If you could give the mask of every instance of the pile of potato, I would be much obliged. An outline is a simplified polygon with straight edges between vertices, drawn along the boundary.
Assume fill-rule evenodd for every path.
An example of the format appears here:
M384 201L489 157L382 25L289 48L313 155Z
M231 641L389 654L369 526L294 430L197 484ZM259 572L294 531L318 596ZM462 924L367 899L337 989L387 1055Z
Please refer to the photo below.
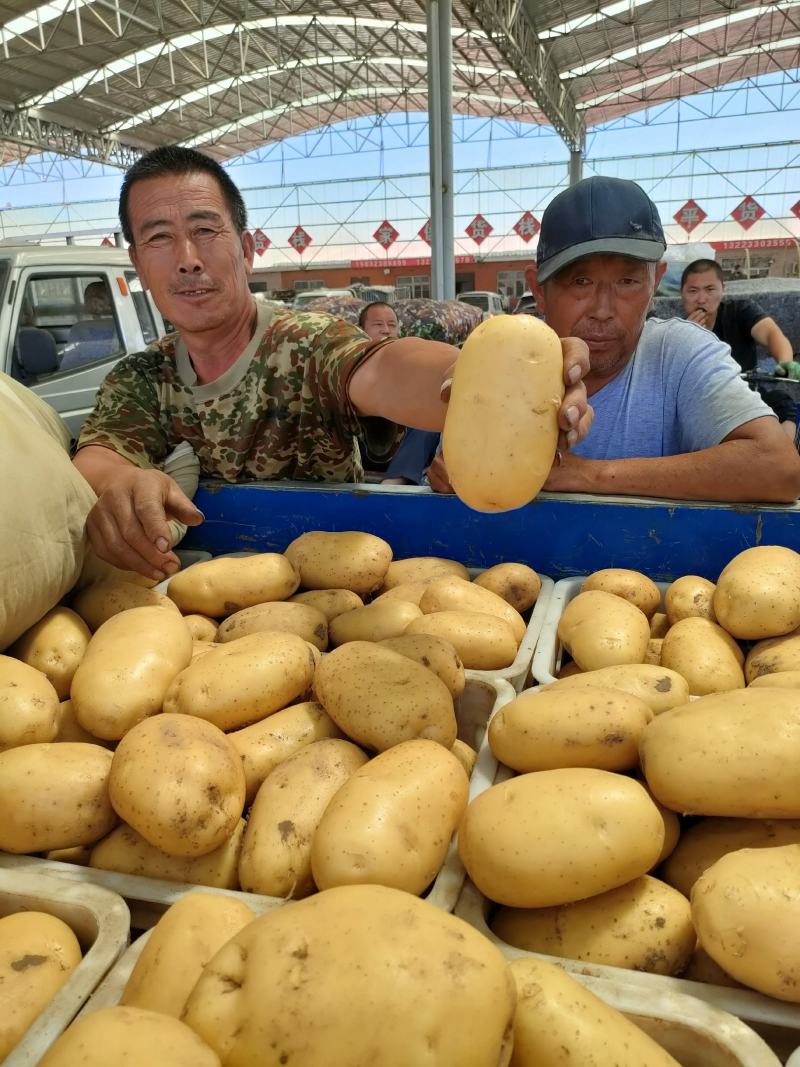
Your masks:
M726 566L716 584L694 575L677 579L663 593L642 573L608 569L589 576L562 613L557 636L572 658L555 683L524 693L498 711L489 726L492 752L517 774L478 796L469 806L459 830L460 853L473 882L494 905L489 921L497 936L522 949L597 963L727 984L741 983L781 1000L800 1001L800 554L786 548L767 546L743 551Z
M199 893L184 895L159 921L141 952L118 1004L84 1016L69 1028L42 1059L40 1067L116 1067L124 1063L136 1067L237 1067L286 1064L307 1067L349 1067L372 1064L382 1067L536 1067L563 1062L628 1067L677 1067L675 1060L639 1028L555 966L530 958L509 964L488 940L463 921L397 889L368 885L335 888L256 916L238 900ZM135 1028L136 1059L129 1057Z
M457 702L465 686L465 663L485 667L513 662L541 581L529 567L508 563L484 572L474 583L456 561L428 558L393 560L390 545L371 534L310 532L297 538L284 551L200 562L171 578L166 594L133 583L100 583L79 593L70 607L55 608L0 658L0 848L132 874L294 898L339 885L377 883L421 895L437 877L467 803L477 737L458 738Z

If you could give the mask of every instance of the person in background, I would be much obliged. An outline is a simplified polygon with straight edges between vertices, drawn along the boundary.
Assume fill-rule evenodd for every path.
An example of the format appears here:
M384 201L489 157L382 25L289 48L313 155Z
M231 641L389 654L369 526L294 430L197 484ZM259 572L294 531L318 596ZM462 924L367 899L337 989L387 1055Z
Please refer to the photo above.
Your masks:
M774 320L754 301L746 297L725 297L723 273L717 261L701 258L691 263L684 269L681 280L681 297L686 318L711 331L722 341L729 345L732 355L743 371L751 371L756 368L758 357L756 345L764 346L786 376L794 380L800 380L800 363L794 361L791 344Z
M356 325L315 312L291 312L254 300L248 285L255 251L241 194L219 163L190 148L168 144L145 154L125 173L118 212L132 262L142 282L175 330L144 352L125 356L114 367L99 390L95 407L80 431L74 463L99 497L86 522L90 540L99 558L159 581L179 568L171 546L168 517L196 526L203 517L171 477L157 468L182 441L192 446L204 475L230 481L282 479L340 482L361 480L356 438L368 438L371 454L392 452L403 425L437 432L443 426L449 376L458 351L451 345L412 337L371 340ZM565 400L559 412L562 444L567 448L584 437L592 418L582 379L588 368L588 352L582 340L564 342Z
M400 335L397 316L390 304L384 302L376 301L366 305L360 312L358 324L367 335L374 340L379 340L385 338L396 338Z
M645 319L664 270L665 237L655 204L636 183L597 175L569 187L551 201L543 215L536 262L525 273L546 322L561 336L578 336L588 343L591 367L585 383L596 414L590 434L553 467L544 488L549 491L640 495L692 500L793 502L800 494L800 457L760 398L747 387L726 345L696 323L679 319ZM432 489L446 488L446 468L438 456L428 473Z

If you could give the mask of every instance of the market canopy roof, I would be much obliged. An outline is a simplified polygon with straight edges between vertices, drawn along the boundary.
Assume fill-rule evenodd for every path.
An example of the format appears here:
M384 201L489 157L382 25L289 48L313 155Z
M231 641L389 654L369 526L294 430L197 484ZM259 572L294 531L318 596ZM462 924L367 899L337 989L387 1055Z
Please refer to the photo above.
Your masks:
M11 144L125 164L143 149L175 141L194 145L220 159L241 155L272 141L357 116L426 109L426 5L415 0L318 0L267 4L246 0L56 0L37 6L28 0L0 0L0 163L16 156ZM619 0L601 6L588 0L453 0L453 108L456 113L552 124L572 149L581 147L584 129L656 103L769 72L800 67L800 0L740 3L735 0Z

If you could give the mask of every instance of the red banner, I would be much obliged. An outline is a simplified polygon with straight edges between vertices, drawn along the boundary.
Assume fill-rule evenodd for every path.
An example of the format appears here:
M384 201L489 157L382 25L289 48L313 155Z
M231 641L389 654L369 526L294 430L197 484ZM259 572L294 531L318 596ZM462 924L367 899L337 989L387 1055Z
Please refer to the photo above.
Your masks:
M101 246L112 247L114 246L114 242L110 238L106 237L101 241Z
M691 198L679 209L673 217L675 221L689 234L706 219L707 213Z
M731 213L731 217L733 218L746 230L755 224L765 213L764 208L752 197L748 195L741 202Z
M431 221L429 218L422 228L418 232L418 236L426 243L430 246L431 244L431 237L430 233Z
M261 229L256 229L253 233L254 245L255 251L257 255L262 256L265 251L271 246L271 240L265 235Z
M793 205L790 209L795 216L800 220L800 200Z
M526 211L515 224L513 228L516 233L526 244L535 236L539 233L541 226L537 218L531 212Z
M384 220L372 236L384 249L388 249L399 238L399 232L395 229L393 225L386 220Z
M800 239L785 237L786 238L747 239L713 242L709 242L712 248L718 251L724 251L745 249L778 248L795 247L800 243Z
M431 261L430 257L418 257L402 259L372 259L351 261L350 269L369 269L375 267L383 268L387 266L404 268L409 267L430 267ZM464 255L455 257L455 264L460 265L474 264L476 261L474 256Z
M481 214L477 214L465 229L465 233L477 244L479 245L492 234L493 228L489 222Z
M299 225L298 225L288 239L291 246L301 255L312 242L311 236Z

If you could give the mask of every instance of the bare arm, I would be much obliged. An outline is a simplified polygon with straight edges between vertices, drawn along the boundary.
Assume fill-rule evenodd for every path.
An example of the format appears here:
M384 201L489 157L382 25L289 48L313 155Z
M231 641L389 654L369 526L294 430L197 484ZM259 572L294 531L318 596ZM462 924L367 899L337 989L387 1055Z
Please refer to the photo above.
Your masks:
M766 317L755 324L751 331L753 339L768 350L773 359L778 363L790 362L794 359L791 343L772 318Z
M597 460L566 454L561 465L554 466L544 487L547 491L652 496L680 499L731 502L762 501L792 503L800 496L800 457L773 417L764 417L745 422L716 446L696 452L667 457Z
M445 388L458 355L458 349L443 343L410 337L398 339L382 347L359 366L350 379L349 396L358 413L363 416L379 416L402 425L430 431L443 429L447 395ZM590 427L593 416L582 380L589 368L588 350L583 342L574 338L563 339L565 395L559 414L562 447L568 447L584 437Z
M79 450L73 461L75 466L96 492L98 500L87 519L87 530L92 546L99 557L117 567L132 570L159 581L178 569L178 559L171 550L170 530L166 520L171 517L189 525L196 525L202 521L202 515L170 477L158 470L140 468L110 449L95 445L89 445Z

